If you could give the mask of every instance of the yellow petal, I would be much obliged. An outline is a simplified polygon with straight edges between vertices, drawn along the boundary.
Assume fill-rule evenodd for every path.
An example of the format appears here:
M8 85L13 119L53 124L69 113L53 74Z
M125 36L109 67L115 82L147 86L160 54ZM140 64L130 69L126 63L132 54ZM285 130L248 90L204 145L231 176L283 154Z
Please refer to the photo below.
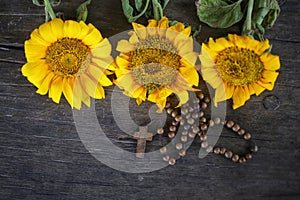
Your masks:
M262 79L261 79L257 81L257 85L258 84L263 87L269 90L273 90L274 86L274 83L266 82Z
M245 92L243 88L241 87L236 87L236 88L233 94L233 109L236 109L244 105L246 100L245 99Z
M99 84L98 85L96 89L95 97L93 97L97 99L101 99L105 98L105 92L103 87Z
M183 92L175 93L178 97L179 99L179 104L176 106L178 107L184 104L188 101L189 97L188 92L186 91L181 91Z
M199 77L197 72L195 68L180 67L179 70L180 72L190 85L193 85L198 86L199 81Z
M157 25L157 21L153 19L149 19L148 22L148 27L156 27Z
M50 21L52 32L56 37L58 39L63 38L64 36L64 30L63 32L64 27L64 23L60 18L56 18Z
M52 71L48 71L48 73L44 79L42 80L41 81L39 88L36 92L39 94L44 95L48 92L50 85L51 82L55 75Z
M110 43L108 39L106 38L100 42L101 43L97 45L92 51L93 56L100 58L105 58L110 57L112 48Z
M81 83L83 87L83 88L88 95L92 97L96 96L95 95L96 88L98 84L96 80L95 80L91 77L86 74L82 74L80 78Z
M48 41L44 40L42 36L40 34L38 29L36 29L31 33L30 37L31 37L30 41L31 41L38 44L48 47L50 44Z
M74 78L69 78L65 77L63 79L63 93L66 99L72 108L73 108L73 89L72 91L73 80L70 80Z
M262 73L263 78L266 82L270 82L274 83L276 80L279 74L280 73L272 71L266 70L265 69Z
M215 93L215 98L214 96L215 103L226 100L227 99L226 96L226 91L225 84L222 83L216 88Z
M178 32L182 32L183 31L185 26L183 25L185 24L179 22L169 28L171 30L177 31Z
M65 20L64 27L64 36L67 37L71 38L75 38L79 35L81 31L81 27L78 22L71 20L67 20L66 22Z
M112 85L112 83L108 77L104 74L102 74L99 81L102 86L108 86Z
M252 87L255 92L256 96L260 95L265 89L265 88L256 83L254 83L251 85Z
M178 47L179 51L179 55L184 55L189 53L193 51L193 39L191 38L187 38L184 42L184 43L179 44Z
M28 62L39 61L37 60L44 59L46 55L47 47L43 45L37 44L32 44L31 40L27 40L24 45L25 51L25 55Z
M118 42L116 50L120 52L125 53L132 51L136 50L135 49L135 48L129 41L125 40L122 40Z
M116 62L119 68L127 68L130 64L130 62L126 59L122 58L124 57L119 56L116 58Z
M182 31L181 32L181 33L186 35L189 36L190 36L192 28L191 30L191 26L190 26L186 28Z
M44 61L40 61L38 62L30 63L26 63L22 68L22 74L27 77L29 81L38 87L41 86L39 85L40 81L44 79L48 73L48 65L45 64Z
M268 70L278 70L280 67L280 63L279 56L276 56L268 53L264 53L266 54L263 54L260 58L264 65L264 68Z
M132 25L134 29L134 30L139 38L142 39L146 39L147 37L147 31L145 27L145 26L142 25L134 22L133 21Z
M43 24L39 27L39 33L44 40L50 43L52 43L56 41L57 39L55 35L52 31L51 25L50 22L47 22Z
M80 32L77 36L78 39L83 39L87 35L94 29L84 23L85 22L81 21L79 23L80 28L81 26L81 30Z
M231 85L232 84L225 83L226 97L226 99L228 99L232 98L233 94L235 90L235 86Z
M62 77L60 76L56 76L56 78L51 82L50 91L52 100L56 103L59 103L60 101L61 96L63 88L62 86L63 82Z
M168 28L169 28L169 23L168 18L164 16L165 17L162 17L158 23L158 27L161 28L165 29Z
M92 30L87 36L83 38L83 42L87 45L91 47L89 48L95 48L103 38L102 37L101 33L96 29L96 28Z
M129 40L129 41L131 44L135 44L139 43L139 39L137 35L137 34L134 33L133 36L132 34Z

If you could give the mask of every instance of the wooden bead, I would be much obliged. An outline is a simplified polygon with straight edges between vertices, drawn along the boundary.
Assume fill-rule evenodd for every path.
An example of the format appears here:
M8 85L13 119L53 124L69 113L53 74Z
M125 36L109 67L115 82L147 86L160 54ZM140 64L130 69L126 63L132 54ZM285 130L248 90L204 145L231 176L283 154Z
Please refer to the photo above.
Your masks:
M202 111L199 112L199 117L203 117L204 116L204 112Z
M180 123L176 121L172 121L172 125L175 126L176 126Z
M209 146L206 148L206 152L211 153L213 151L213 147L212 146Z
M199 114L197 113L193 113L192 116L192 118L197 119L199 118Z
M179 150L181 150L183 147L182 143L177 143L176 145L176 149Z
M206 109L208 107L207 103L203 102L201 104L201 108L204 109Z
M235 154L232 156L232 161L234 162L238 162L239 159L239 155Z
M180 125L183 126L186 122L186 121L182 119L181 118Z
M177 111L172 111L171 116L175 118L177 115Z
M238 131L238 135L240 135L241 136L245 134L245 130L243 129L239 129Z
M221 122L221 118L220 117L216 117L214 120L215 124L220 124Z
M184 150L180 150L179 153L180 156L183 157L186 155L186 151Z
M203 134L200 135L200 140L203 141L207 140L207 135Z
M195 123L195 122L193 118L189 118L187 121L187 123L191 125Z
M164 133L164 129L163 128L159 128L158 130L157 128L157 133L159 134L163 134Z
M187 142L188 137L186 135L182 135L181 138L182 143L183 142Z
M228 158L232 158L233 154L232 151L228 150L225 152L225 157Z
M199 121L205 123L206 123L207 119L205 117L201 117Z
M188 134L190 138L195 138L196 134L192 132L188 132L190 133Z
M209 127L213 127L215 123L214 122L213 120L209 120L208 125L209 123Z
M225 154L226 150L227 149L223 147L221 148L220 149L220 154Z
M168 160L169 162L170 157L167 155L163 157L163 160L167 162Z
M167 148L165 146L161 148L160 147L160 152L163 154L167 152Z
M204 102L209 103L210 103L210 97L205 97L204 100Z
M251 147L251 151L253 152L257 152L258 151L258 147L259 146L255 145Z
M198 96L200 100L204 99L204 97L205 97L203 93L199 93Z
M232 128L232 129L234 132L238 132L240 130L240 126L237 124L235 124Z
M170 158L172 159L169 159L169 165L175 165L176 164L176 160L174 158Z
M169 114L171 114L173 110L172 108L168 108L166 112Z
M244 136L245 141L246 140L250 140L251 138L251 134L250 133L246 133Z
M199 131L199 127L194 125L192 128L193 133L197 134Z
M182 119L183 118L179 115L178 114L175 118L176 123L177 122L180 122Z
M244 157L240 157L239 159L239 163L245 163L246 162L246 158Z
M173 132L169 132L168 135L169 138L174 138L175 137L175 133Z
M186 108L182 108L181 110L181 114L186 115L188 113L188 109Z
M230 121L227 121L226 125L228 128L232 128L234 126L234 122L232 120L228 120Z
M252 159L252 155L249 153L245 155L245 158L248 160Z
M208 146L208 142L207 141L203 141L201 144L202 149L203 148L207 148Z
M202 131L206 131L208 128L206 124L202 124L200 128Z
M176 126L173 126L173 125L169 127L169 129L171 132L175 132L176 130Z
M181 131L183 132L181 133L183 136L188 135L188 131L187 130L183 130L185 131Z
M172 105L168 102L167 101L165 108L170 108L171 106Z
M214 153L216 154L220 154L220 148L219 147L215 147L213 150Z

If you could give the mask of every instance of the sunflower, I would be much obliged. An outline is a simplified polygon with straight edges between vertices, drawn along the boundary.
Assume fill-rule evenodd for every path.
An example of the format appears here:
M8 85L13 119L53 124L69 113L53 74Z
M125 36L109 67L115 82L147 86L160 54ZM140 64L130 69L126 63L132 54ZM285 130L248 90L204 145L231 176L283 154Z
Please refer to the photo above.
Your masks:
M103 39L100 32L91 24L86 25L83 21L77 22L71 20L65 21L57 18L49 22L46 22L32 32L29 40L25 41L25 53L27 62L22 68L22 74L33 84L38 88L37 93L43 95L47 94L56 103L60 103L62 93L70 105L78 109L81 108L82 102L90 107L90 97L101 99L105 97L103 86L113 85L106 75L112 73L106 69L113 69L112 67L108 68L113 60L111 56L111 45L107 39Z
M228 40L224 38L219 38L215 41L210 37L208 44L202 44L202 52L200 56L201 64L201 70L203 79L209 83L212 87L216 89L214 99L215 105L221 101L232 98L233 100L233 109L243 106L253 93L254 94L258 95L262 93L265 89L272 90L275 82L279 73L275 71L280 68L280 64L279 57L266 52L270 47L268 39L262 42L252 39L247 36L240 36L232 34L228 34Z
M116 60L116 72L117 80L114 82L122 89L124 89L124 94L130 97L135 98L138 105L147 100L156 103L160 112L165 106L167 97L174 93L178 96L179 102L178 107L188 101L188 91L194 90L193 87L198 85L198 74L194 66L198 55L193 50L193 41L190 36L191 28L189 27L185 28L184 24L178 22L174 26L169 26L168 18L164 17L159 21L149 19L147 27L133 22L132 24L134 30L129 33L130 37L129 40L122 40L118 42L117 49L120 53Z

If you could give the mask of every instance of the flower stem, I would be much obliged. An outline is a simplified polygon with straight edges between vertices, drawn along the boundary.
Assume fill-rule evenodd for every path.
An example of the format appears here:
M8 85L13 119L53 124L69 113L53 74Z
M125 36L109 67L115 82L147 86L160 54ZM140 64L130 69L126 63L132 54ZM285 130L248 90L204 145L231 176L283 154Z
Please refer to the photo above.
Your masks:
M153 9L154 15L154 19L158 21L163 17L163 10L160 4L157 0L152 0Z
M49 1L50 0L44 0L45 10L47 13L46 18L47 20L47 16L49 13L51 20L52 20L56 18L56 14L55 14Z
M138 14L138 15L133 17L132 21L134 21L142 16L146 11L149 5L150 1L151 0L147 0L146 4L142 12Z
M242 34L245 35L249 35L251 31L252 17L253 8L254 4L254 0L248 0L247 13L246 18L244 23L243 28Z

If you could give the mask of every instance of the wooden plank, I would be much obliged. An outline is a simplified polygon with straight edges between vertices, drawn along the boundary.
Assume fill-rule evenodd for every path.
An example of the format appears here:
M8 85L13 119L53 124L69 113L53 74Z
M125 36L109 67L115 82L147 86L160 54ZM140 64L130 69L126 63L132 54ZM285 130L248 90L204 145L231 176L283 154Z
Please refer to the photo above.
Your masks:
M198 158L200 143L199 139L194 141L185 158L178 160L175 166L149 173L129 174L112 169L95 159L85 148L76 131L71 110L64 98L58 106L45 96L37 95L33 86L21 75L20 69L25 60L22 45L33 29L44 21L43 9L32 5L30 1L9 0L4 2L0 9L0 118L0 199L167 199L296 199L300 198L299 187L300 168L299 155L300 144L299 129L299 94L299 66L300 62L299 49L299 4L297 0L290 0L283 6L281 15L273 29L267 32L273 46L272 53L280 55L281 61L280 73L274 91L266 91L258 97L252 97L245 106L237 110L228 109L227 117L234 120L251 133L259 147L259 151L250 162L244 165L235 164L222 157L210 154L202 160ZM111 1L93 1L90 7L89 21L99 28L104 36L108 37L131 28L124 17L118 0ZM135 152L136 141L128 138L115 124L110 106L113 87L106 88L107 96L105 100L96 102L98 120L107 135L117 146L130 152ZM165 14L172 19L177 19L193 25L199 25L193 2L179 0L170 2ZM242 152L246 144L225 128L218 143ZM203 42L210 36L216 37L224 36L226 32L238 32L239 27L233 27L227 30L212 29L202 24L202 31L197 38L197 42ZM131 115L142 126L150 120L146 113L150 105L142 105L139 110L133 101L129 104L136 112ZM263 106L263 99L269 95L273 95L279 98L281 105L276 111L266 110ZM67 18L74 18L74 10L80 2L73 0L63 1L58 10L64 10ZM153 142L148 142L146 152L159 150L161 140L155 136ZM162 141L165 145L169 141L165 136ZM231 107L231 100L226 104Z

